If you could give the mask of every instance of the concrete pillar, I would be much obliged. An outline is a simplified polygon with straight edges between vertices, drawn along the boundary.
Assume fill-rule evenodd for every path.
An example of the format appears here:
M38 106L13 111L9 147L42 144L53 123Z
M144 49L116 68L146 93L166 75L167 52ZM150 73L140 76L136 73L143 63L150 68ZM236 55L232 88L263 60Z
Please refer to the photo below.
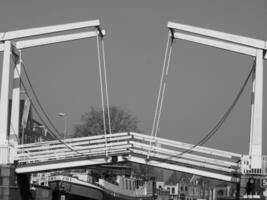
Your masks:
M1 165L0 168L0 199L3 200L7 200L16 199L21 200L19 193L19 189L16 183L16 179L14 171L14 166L10 165Z
M15 174L15 166L13 165L0 165L0 199L3 200L31 200L30 188L29 177L28 175L19 175Z
M264 199L263 193L265 188L264 187L262 184L262 180L267 178L266 176L259 176L253 175L255 176L249 175L244 175L242 176L241 177L240 186L240 190L239 194L241 199L244 196L249 196L254 198L259 197L262 199ZM250 191L251 189L251 193L248 194L247 191L247 187ZM252 180L249 184L250 179L253 179L253 182Z

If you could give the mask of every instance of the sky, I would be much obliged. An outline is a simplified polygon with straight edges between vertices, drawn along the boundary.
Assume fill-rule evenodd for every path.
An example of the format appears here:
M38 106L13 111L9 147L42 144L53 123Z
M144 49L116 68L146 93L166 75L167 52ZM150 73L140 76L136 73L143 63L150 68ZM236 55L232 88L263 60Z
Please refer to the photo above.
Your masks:
M0 0L0 32L89 20L100 19L101 27L106 30L105 43L108 85L110 104L118 106L129 111L138 118L140 131L150 135L164 56L165 47L168 35L167 22L171 21L240 35L260 39L267 40L267 0L261 0L254 1L248 0L145 0L141 1L119 0L26 0ZM230 106L252 66L252 59L246 56L188 42L176 40L170 66L170 72L168 77L166 95L159 127L159 137L195 144L220 120L226 109ZM58 113L63 112L68 114L68 134L73 133L72 125L78 123L82 114L89 110L90 106L101 106L100 89L98 77L97 50L95 37L87 39L60 44L31 48L23 51L22 56L33 85L43 106L59 130L64 131L64 119L56 117ZM239 153L247 154L249 146L251 81L239 102L220 130L205 145L207 146ZM264 85L263 135L263 154L267 153L266 137L267 127L266 122L267 110L267 81ZM263 77L267 75L266 69Z

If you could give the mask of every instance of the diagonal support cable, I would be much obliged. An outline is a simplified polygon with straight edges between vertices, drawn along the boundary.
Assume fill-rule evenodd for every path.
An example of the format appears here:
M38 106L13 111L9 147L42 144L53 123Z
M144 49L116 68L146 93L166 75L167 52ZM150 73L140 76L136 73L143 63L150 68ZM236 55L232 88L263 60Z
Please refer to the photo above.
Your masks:
M256 61L254 59L252 67L244 82L243 83L241 88L234 99L232 103L226 111L222 117L216 125L207 133L205 137L203 137L200 141L195 144L190 148L178 154L170 156L166 158L162 161L160 161L157 163L167 161L173 158L181 158L182 156L183 155L187 153L191 153L193 150L195 148L206 143L212 136L214 136L221 127L228 117L236 105L240 98L243 93L243 92L247 85L250 78L253 74L255 70L256 65Z
M170 61L173 45L173 39L171 31L170 30L167 41L166 46L164 59L162 71L160 83L157 100L156 107L155 111L154 116L151 134L155 138L157 135L162 108L165 94L166 86L166 78L168 74L169 69ZM152 141L150 141L150 145L151 147L148 152L147 156L147 160L149 160L150 153L152 149Z

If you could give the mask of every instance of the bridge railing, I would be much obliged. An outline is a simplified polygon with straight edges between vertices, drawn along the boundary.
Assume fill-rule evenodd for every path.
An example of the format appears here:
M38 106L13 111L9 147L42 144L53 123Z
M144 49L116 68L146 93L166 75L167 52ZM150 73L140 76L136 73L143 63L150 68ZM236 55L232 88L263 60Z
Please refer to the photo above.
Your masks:
M107 154L121 153L127 151L132 146L127 142L131 136L127 133L121 133L117 134L109 134L106 136L102 135L86 137L75 138L67 139L63 140L64 144L59 141L50 141L38 143L34 143L22 145L18 145L17 150L17 158L19 163L23 163L27 164L61 160L85 157L104 156Z
M131 133L133 138L130 142L132 145L131 151L135 154L141 155L144 157L152 157L160 162L160 161L167 162L174 162L180 165L188 165L197 166L212 170L223 171L227 173L235 173L240 164L235 161L240 160L241 155L229 152L223 151L218 150L205 147L198 147L191 150L193 145L189 144L161 138L157 137L152 137L147 135L136 133ZM189 151L186 153L182 152Z
M51 141L27 144L17 146L17 157L18 163L25 164L30 164L51 161L57 161L61 160L85 157L91 158L98 156L116 155L125 152L133 153L142 157L152 157L157 160L162 161L179 163L185 165L192 165L218 171L223 171L227 173L235 173L240 164L235 161L241 159L241 155L229 152L203 147L196 147L194 150L179 156L182 152L192 148L193 145L157 137L156 138L148 135L130 132L131 133L120 133L104 135L65 139L63 144L59 141Z
M250 155L243 155L241 159L241 172L242 174L246 174L263 175L267 175L267 156L265 155L261 156L261 161L262 165L261 169L253 169L251 166L252 159Z
M112 156L116 156L121 157L120 161L126 161L149 165L183 172L196 174L212 178L233 182L239 181L235 174L240 172L240 166L241 154L238 154L206 147L194 147L194 145L138 133L128 132L130 133L118 133L77 138L64 139L64 144L59 141L51 141L20 145L17 146L17 159L18 163L16 173L24 173L67 168L84 166L115 162Z

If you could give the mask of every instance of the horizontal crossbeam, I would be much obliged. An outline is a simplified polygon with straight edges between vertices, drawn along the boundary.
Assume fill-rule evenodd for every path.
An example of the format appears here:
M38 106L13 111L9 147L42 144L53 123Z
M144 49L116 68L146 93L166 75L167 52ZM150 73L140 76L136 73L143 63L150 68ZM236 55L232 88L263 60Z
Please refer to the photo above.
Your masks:
M175 38L197 43L201 44L218 48L234 52L251 56L256 56L256 51L257 49L255 48L241 45L228 42L215 39L211 39L202 37L196 36L191 35L177 32L175 32L174 35Z
M252 47L260 49L267 49L266 42L267 41L252 38L236 35L218 31L191 26L183 24L171 22L168 22L168 28L172 28L171 29L183 31L195 34L218 39L230 42Z
M28 40L24 40L18 41L13 43L14 46L16 46L16 49L21 49L30 48L38 46L48 45L53 44L65 42L77 40L88 38L95 37L98 35L99 35L99 31L95 30L96 31L84 32L71 34L67 34L63 35L55 36L41 38ZM4 44L2 43L0 43L0 52L4 50ZM105 35L105 30L102 30L102 34Z
M193 42L226 50L234 52L251 56L256 56L256 52L259 48L265 51L265 55L264 58L267 59L267 52L266 54L267 46L267 41L246 37L227 33L208 29L201 28L173 22L168 22L168 28L172 30L172 35L174 38Z
M47 26L43 27L26 29L14 31L4 32L5 33L0 33L0 41L10 40L28 37L33 36L39 36L39 35L55 33L65 31L77 30L77 29L93 27L100 26L100 21L98 20L93 20L89 21L86 21L73 23L69 23L60 25Z
M15 43L17 48L17 49L21 49L33 47L57 43L70 41L83 39L97 36L100 33L97 31L92 31L90 32L85 32L72 34L56 36L51 37L41 38L29 40L19 41ZM105 34L105 32L103 29L102 33Z

